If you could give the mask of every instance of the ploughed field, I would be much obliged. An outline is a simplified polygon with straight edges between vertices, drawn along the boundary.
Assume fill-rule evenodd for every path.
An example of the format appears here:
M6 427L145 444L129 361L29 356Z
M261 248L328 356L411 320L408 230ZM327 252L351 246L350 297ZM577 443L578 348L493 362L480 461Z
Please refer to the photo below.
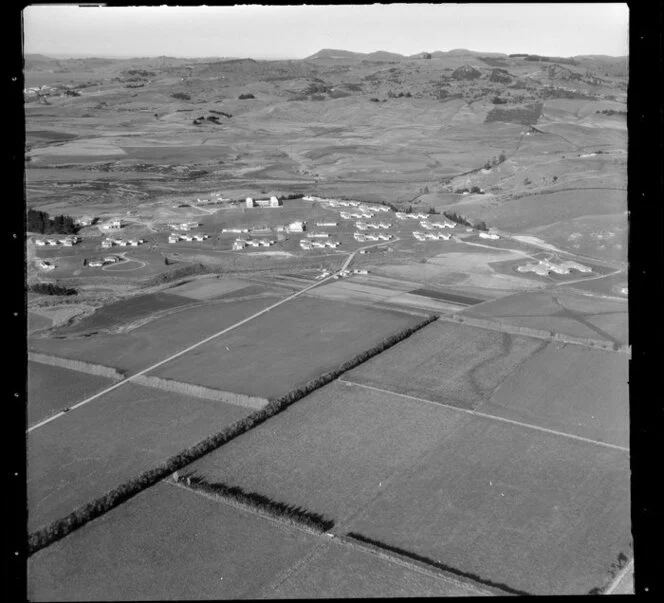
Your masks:
M65 415L31 432L28 436L28 527L31 532L67 515L78 507L137 476L144 470L151 469L172 456L253 412L249 408L126 383Z
M240 327L154 370L150 374L161 377L254 396L277 397L340 365L357 354L369 349L390 335L421 320L421 318L398 312L365 308L353 305L304 297L300 297L278 307Z

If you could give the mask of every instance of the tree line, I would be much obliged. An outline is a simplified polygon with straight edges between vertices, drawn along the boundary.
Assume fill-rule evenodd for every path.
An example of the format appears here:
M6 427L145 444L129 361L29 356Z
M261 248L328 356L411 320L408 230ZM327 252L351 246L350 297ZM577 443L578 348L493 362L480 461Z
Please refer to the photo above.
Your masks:
M77 295L78 291L73 288L69 288L59 285L51 283L38 283L30 286L29 291L40 294L47 295L59 295L68 296Z

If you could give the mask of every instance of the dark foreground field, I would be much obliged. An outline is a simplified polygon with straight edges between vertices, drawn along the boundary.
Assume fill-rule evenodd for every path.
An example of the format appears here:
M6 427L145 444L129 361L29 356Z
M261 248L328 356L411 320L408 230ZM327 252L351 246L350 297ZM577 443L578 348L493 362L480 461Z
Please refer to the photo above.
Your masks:
M77 402L107 387L113 383L111 379L95 375L75 371L60 367L34 362L28 362L28 369L27 394L28 398L27 411L27 419L28 425L32 425L55 414L65 408L73 405Z
M128 383L30 433L28 440L28 522L30 532L66 515L75 509L165 460L175 454L250 413L252 409L135 385Z
M297 530L284 528L268 520L177 487L160 483L33 556L28 565L29 600L36 601L107 600L180 600L256 598L262 587L317 546L317 537Z
M341 364L355 355L369 349L388 336L418 322L421 318L398 312L358 307L354 305L300 297L274 309L243 326L194 350L154 371L157 376L239 393L264 397L277 397L329 370Z
M584 594L608 581L610 567L621 553L630 557L630 516L629 457L627 453L478 417L466 416L451 436L442 440L439 446L387 485L383 493L350 524L352 531L441 562L456 568L528 593L552 595ZM449 415L459 411L441 408L441 414Z

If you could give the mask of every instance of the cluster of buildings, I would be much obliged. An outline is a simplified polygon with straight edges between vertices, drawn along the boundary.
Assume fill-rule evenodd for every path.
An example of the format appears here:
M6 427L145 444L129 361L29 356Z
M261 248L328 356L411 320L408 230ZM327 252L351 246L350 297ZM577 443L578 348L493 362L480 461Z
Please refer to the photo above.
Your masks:
M232 249L235 250L243 250L246 246L255 247L268 247L274 244L275 242L274 240L262 239L249 239L237 238L234 243Z
M354 232L353 235L356 241L360 242L373 241L377 241L381 240L386 241L393 239L391 234L376 233L378 234L369 234Z
M210 237L206 234L186 234L173 233L169 234L168 243L176 243L180 241L185 241L189 242L196 241L203 241Z
M450 240L451 236L450 234L439 233L431 232L424 232L417 231L413 232L414 239L415 238L420 241L433 240Z
M121 219L111 219L100 226L104 230L118 230L122 228L123 224Z
M336 248L341 244L337 241L319 241L306 239L302 239L299 243L301 248L304 250L309 250L317 248Z
M109 248L115 246L119 246L123 247L130 246L135 247L144 244L146 241L143 239L119 239L107 238L102 241L101 246L103 248Z
M67 235L66 237L59 239L35 239L35 245L40 246L55 246L60 245L68 247L71 247L78 243L81 239L76 235Z
M109 264L115 264L121 260L116 256L107 256L102 259L95 259L87 261L87 266L92 268L97 267L102 267Z
M534 263L521 265L517 267L517 272L532 272L542 276L546 276L551 272L558 274L569 274L571 270L576 270L585 273L592 272L592 268L573 261L567 261L556 264L548 260L542 260L535 264Z
M83 216L83 217L76 219L74 223L78 226L82 226L83 227L92 225L95 220L95 218L87 216Z
M395 212L396 218L401 220L408 219L427 220L429 216L424 213L415 213Z
M456 224L453 222L446 220L442 222L436 222L425 220L420 221L420 226L426 230L432 230L438 228L438 229L447 228L455 228Z
M271 196L270 199L254 199L251 197L246 197L246 207L249 208L259 207L264 208L273 208L280 207L284 204L275 196Z
M340 212L340 217L343 219L372 218L374 214L369 211L361 209L359 212L346 212L344 211Z
M480 238L489 239L495 240L500 238L499 235L498 235L494 233L480 232L479 235Z
M392 224L383 222L377 223L367 223L358 221L354 224L359 230L376 229L386 229L391 228Z
M196 198L196 204L198 205L217 204L215 203L229 202L231 199L223 198L221 192L213 192L210 199L204 199Z

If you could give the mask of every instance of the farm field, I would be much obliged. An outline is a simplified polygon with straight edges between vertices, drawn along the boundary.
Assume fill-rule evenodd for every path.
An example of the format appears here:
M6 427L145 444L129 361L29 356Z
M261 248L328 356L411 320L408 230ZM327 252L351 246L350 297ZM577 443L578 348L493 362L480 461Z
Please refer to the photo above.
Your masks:
M213 301L154 320L127 333L104 335L82 338L60 339L43 339L33 338L28 340L28 349L32 351L108 365L133 373L149 366L269 306L277 301L278 297L236 301Z
M250 413L251 409L127 383L91 402L30 433L28 437L28 528L32 531L64 516L79 506L103 494L108 490L132 478Z
M398 312L365 308L336 302L300 297L278 307L235 330L155 369L153 374L157 376L244 394L266 397L277 397L329 370L378 343L388 336L418 322L421 318Z
M404 341L346 374L343 378L349 381L466 408L473 408L489 396L512 371L543 347L543 342L536 339L445 322L438 322L427 326Z
M74 325L58 329L57 335L72 335L112 328L148 317L154 314L184 306L193 302L182 296L161 292L140 295L105 305L97 310L92 314Z
M104 377L71 370L64 368L31 361L27 362L27 422L29 426L45 419L112 384L113 380Z
M628 389L629 365L627 355L572 345L561 346L557 343L550 343L541 351L533 355L504 380L490 398L477 407L478 411L622 446L629 447L629 393Z
M27 312L27 331L31 332L51 327L54 322L49 318L33 312Z
M370 502L400 472L408 472L415 461L455 432L464 414L441 414L436 406L358 387L351 387L337 381L318 390L269 420L188 466L190 470L211 482L224 482L320 513L342 524Z
M168 289L168 293L196 300L205 300L212 299L233 293L238 294L252 284L245 281L233 279L208 278L196 279Z
M576 337L605 340L617 344L625 344L627 331L627 306L623 301L592 298L564 290L538 292L527 292L506 297L464 310L463 314L479 318L490 318L496 321L533 328L548 330ZM599 318L601 326L596 326L593 322Z
M253 598L278 575L314 549L318 542L318 537L293 529L288 529L261 517L162 482L144 491L123 504L31 557L28 564L28 598L33 601L110 600L177 600Z
M321 553L311 558L274 589L266 591L263 596L267 598L290 599L345 598L444 597L482 596L490 593L475 586L418 568L408 567L399 562L395 562L348 544L332 541Z
M441 439L438 447L386 485L378 497L350 522L348 529L373 539L441 562L455 568L527 593L553 595L584 594L607 583L610 566L620 554L631 555L629 455L625 452L467 414L448 437ZM441 416L448 416L459 411L440 407Z

